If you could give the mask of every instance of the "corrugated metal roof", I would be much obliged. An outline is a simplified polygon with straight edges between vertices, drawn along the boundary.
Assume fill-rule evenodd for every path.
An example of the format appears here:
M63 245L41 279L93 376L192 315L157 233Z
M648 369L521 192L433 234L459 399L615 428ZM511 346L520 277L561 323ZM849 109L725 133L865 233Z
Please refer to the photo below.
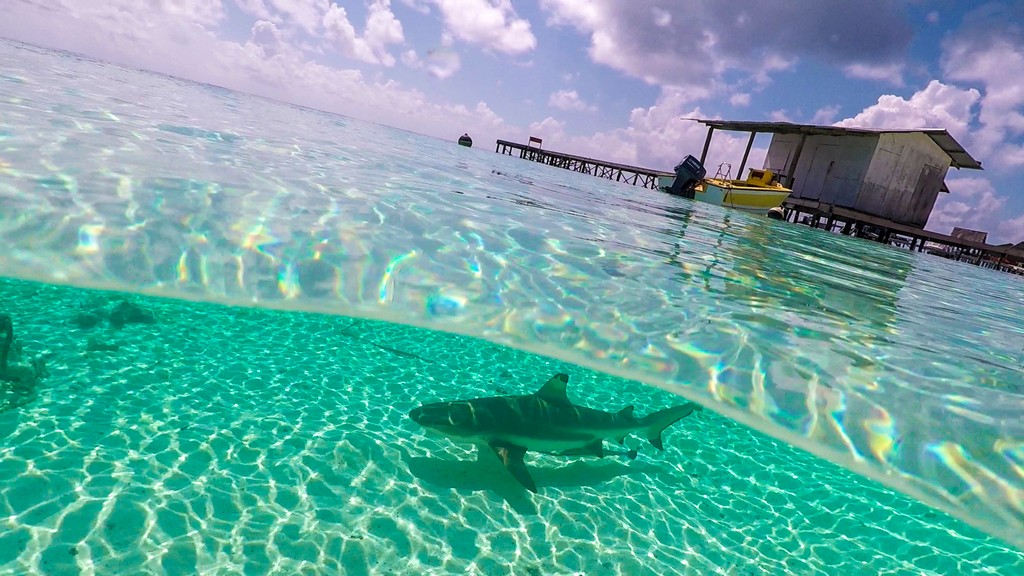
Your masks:
M953 136L943 129L933 129L929 130L919 130L928 135L952 160L951 164L957 168L982 169L981 162L973 158L956 140Z
M710 119L693 119L715 129L778 134L830 135L834 136L853 135L870 135L886 133L921 133L929 136L950 158L950 165L957 168L974 169L982 169L981 163L975 159L944 129L881 129L795 124L787 122L715 120Z

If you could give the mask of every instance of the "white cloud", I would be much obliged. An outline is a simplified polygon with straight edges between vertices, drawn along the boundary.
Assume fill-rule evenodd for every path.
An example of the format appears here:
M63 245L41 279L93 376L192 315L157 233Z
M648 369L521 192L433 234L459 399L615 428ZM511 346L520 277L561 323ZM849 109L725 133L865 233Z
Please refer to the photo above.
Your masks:
M390 9L390 0L375 0L370 5L367 19L365 36L367 43L373 46L384 46L388 44L400 43L404 42L404 38L402 26Z
M199 3L185 3L173 7L163 3L154 4L146 0L111 0L101 3L52 0L44 6L25 2L4 5L4 15L0 20L0 36L82 53L101 59L208 82L214 81L213 77L189 75L190 63L180 56L182 52L195 53L200 60L207 56L202 49L209 49L212 37L203 26L214 26L216 9Z
M947 42L943 58L943 68L947 77L954 80L979 84L983 91L980 101L979 121L981 126L976 135L975 142L980 154L991 158L994 165L1003 167L1024 166L1024 144L1020 141L1024 131L1024 81L1024 42L1014 42L1009 38L997 37L965 36Z
M751 101L751 95L748 93L736 93L731 95L729 99L730 104L736 107L745 107L750 105Z
M946 83L934 80L908 99L894 95L882 95L877 103L854 117L843 120L839 125L848 126L902 128L940 127L948 129L974 156L982 159L988 168L1005 169L1024 165L1024 82L1024 42L1014 42L1012 38L996 35L991 37L983 31L970 34L963 33L945 42L942 62ZM976 87L959 87L950 81Z
M877 103L855 116L835 124L840 126L874 128L912 129L917 128L946 128L973 156L984 158L971 148L978 139L978 131L972 131L975 110L982 97L977 89L956 87L934 80L908 99L893 95L882 95ZM1007 199L997 194L990 180L980 176L963 177L950 174L946 179L950 194L940 194L927 224L927 229L947 234L953 226L990 231L995 230Z
M543 121L530 123L528 130L529 134L549 141L549 143L553 141L557 142L565 137L565 123L557 120L551 117L547 117Z
M169 14L182 17L189 20L205 25L214 25L220 22L224 18L225 14L221 0L175 0L161 3L164 10Z
M1005 143L999 152L997 157L1001 162L1002 167L1024 166L1024 144L1016 143Z
M262 0L234 0L237 7L243 12L262 20L270 21L275 20L275 18ZM274 21L275 24L280 22Z
M461 67L461 60L457 52L447 46L443 45L441 47L427 51L426 55L421 59L413 49L402 54L402 60L405 65L412 68L425 69L430 75L443 80L453 76Z
M430 9L429 0L401 0L403 4L422 14L430 14Z
M548 24L559 26L569 26L590 37L589 55L593 61L642 79L650 84L686 84L688 79L702 77L711 80L714 64L724 59L714 49L715 39L713 33L705 29L694 31L686 38L697 37L688 56L684 58L674 36L679 33L678 26L673 27L672 13L665 8L645 6L646 2L624 3L602 0L583 2L572 0L541 0L541 5L549 14ZM657 33L631 29L649 27L652 23L661 28ZM646 33L653 38L647 42L635 35Z
M567 90L563 89L555 92L550 95L548 103L551 107L567 111L578 111L597 112L597 107L581 100L578 94L575 90Z
M1015 244L1020 242L1024 242L1024 214L1018 217L1001 222L998 226L998 231L1003 237L1008 239L1007 241Z
M324 15L322 21L326 34L330 38L341 53L348 57L368 62L375 63L376 59L372 51L366 42L358 36L353 25L349 22L346 10L333 3Z
M1024 43L1017 32L1003 30L989 19L968 26L950 36L944 43L942 60L943 80L934 80L908 98L895 95L882 95L876 103L855 116L841 121L837 125L880 128L946 128L975 157L983 161L987 169L1001 172L1024 165L1024 85L1018 80L1024 76ZM997 237L1020 239L1024 217L1015 217L1008 198L997 193L990 179L984 176L963 177L951 174L946 178L951 194L940 194L928 223L928 229L946 233L954 226L985 230Z
M288 44L288 35L270 21L254 25L249 39L243 43L221 40L195 20L203 15L151 9L148 0L114 0L105 4L67 1L56 14L50 9L27 3L14 3L0 20L0 36L87 54L106 61L208 83L326 111L338 113L442 138L455 138L466 130L482 141L521 136L522 130L508 125L485 102L472 107L433 102L422 93L392 81L371 81L356 70L329 67L306 58L296 44Z
M856 63L845 66L842 70L847 77L853 78L883 81L895 86L903 86L903 73L904 65L900 63L881 64L879 65L860 63Z
M822 125L827 125L833 123L837 114L838 114L840 109L839 106L834 105L830 106L826 106L816 111L810 122L811 124Z
M926 16L926 21L931 24L937 24L940 19L940 15L938 11L930 11Z
M497 51L512 54L519 54L533 50L536 46L536 39L531 30L531 26L528 21L517 16L509 0L430 0L441 12L446 29L457 39L468 43L480 45Z
M321 27L323 18L330 8L329 0L265 0L276 13L280 14L284 22L300 27L308 33L314 35L318 34Z
M1007 200L997 194L989 179L982 177L961 177L951 176L945 179L951 193L940 195L928 221L927 228L940 233L949 233L954 226L986 231L990 231Z
M544 139L545 148L610 161L656 169L669 170L688 154L700 155L707 133L706 126L685 118L705 117L699 108L690 108L691 96L685 91L675 87L665 87L653 106L632 109L627 127L583 135L569 135L565 124L553 118L531 124L530 131ZM737 170L748 136L716 131L707 160L708 170L713 174L720 162L732 162ZM748 166L761 166L767 149L755 145L748 161Z
M250 42L255 46L259 47L265 57L273 57L285 50L286 46L281 32L273 22L259 20L254 25L251 31Z
M654 24L660 27L668 27L672 21L672 14L663 8L657 7L652 7L651 12Z
M571 27L590 40L589 55L592 61L655 85L703 86L714 89L722 86L725 77L739 75L761 86L772 82L774 74L794 67L801 58L813 58L841 66L858 64L875 67L894 66L901 60L911 34L904 12L892 3L881 0L842 3L828 2L779 2L775 0L753 0L722 5L701 0L676 0L670 3L662 0L540 0L540 6L548 14L548 25ZM762 17L771 13L770 24ZM853 29L849 22L859 23Z
M757 69L752 71L750 76L753 81L760 89L772 83L776 74L782 72L793 69L798 64L798 59L793 57L788 58L778 54L766 54L759 62Z
M385 66L393 66L396 60L387 50L388 44L401 44L404 40L402 26L391 11L389 0L376 0L369 6L365 31L362 36L357 35L354 27L349 21L345 9L333 3L323 17L323 26L326 34L342 54L348 57L373 64L381 64Z
M698 107L690 108L690 97L683 90L667 88L662 91L654 105L646 108L635 108L630 115L629 126L623 133L636 149L636 162L652 168L670 169L688 154L699 157L707 135L707 126L686 118L707 117ZM733 163L737 169L748 139L748 135L722 131L715 131L705 166L712 175L719 164L725 162ZM762 164L766 150L757 147L751 150L748 167Z
M908 99L895 95L884 95L879 97L877 103L867 108L855 116L836 123L837 126L871 128L915 129L926 128L945 128L955 137L962 140L969 137L969 126L974 116L974 109L981 97L980 93L974 88L965 89L932 80L925 88L915 93Z

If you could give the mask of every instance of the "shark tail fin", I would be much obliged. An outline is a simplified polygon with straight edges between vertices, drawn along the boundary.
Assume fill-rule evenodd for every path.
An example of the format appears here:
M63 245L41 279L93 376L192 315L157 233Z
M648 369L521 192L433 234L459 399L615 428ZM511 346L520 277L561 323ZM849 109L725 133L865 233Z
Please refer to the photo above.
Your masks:
M687 403L685 404L665 409L646 416L643 420L647 433L647 438L652 445L660 450L664 450L661 436L664 430L679 420L689 415L693 412L702 409L700 405L693 403Z

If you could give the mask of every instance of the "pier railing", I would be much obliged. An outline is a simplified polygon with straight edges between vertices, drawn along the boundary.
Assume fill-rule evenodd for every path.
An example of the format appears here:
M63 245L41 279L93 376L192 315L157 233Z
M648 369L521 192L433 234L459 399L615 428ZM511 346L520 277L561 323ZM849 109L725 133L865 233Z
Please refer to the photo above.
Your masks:
M628 184L654 189L658 189L658 177L663 176L674 176L673 173L614 163L568 154L544 150L538 147L498 139L496 145L496 153L514 156L518 152L520 158Z

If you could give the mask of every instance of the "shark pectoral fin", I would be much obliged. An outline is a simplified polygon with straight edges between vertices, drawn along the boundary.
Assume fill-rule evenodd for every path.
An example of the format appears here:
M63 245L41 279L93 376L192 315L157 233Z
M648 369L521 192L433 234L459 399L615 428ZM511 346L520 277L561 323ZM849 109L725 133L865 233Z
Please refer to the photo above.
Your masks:
M564 403L570 403L567 394L568 375L560 372L548 380L535 394L537 396L549 402Z
M622 418L633 418L634 406L630 405L624 408L617 413L617 417ZM622 435L622 436L615 438L616 441L623 446L626 435Z
M493 442L490 446L507 470L527 489L532 492L538 492L535 483L526 467L523 458L527 449L518 446L507 444L495 444Z
M560 452L560 455L567 456L591 456L604 457L603 442L599 439L585 446Z
M620 410L616 415L616 417L624 419L630 419L634 417L634 405L629 405ZM614 438L618 444L623 445L625 440L626 434L622 434L624 435Z

